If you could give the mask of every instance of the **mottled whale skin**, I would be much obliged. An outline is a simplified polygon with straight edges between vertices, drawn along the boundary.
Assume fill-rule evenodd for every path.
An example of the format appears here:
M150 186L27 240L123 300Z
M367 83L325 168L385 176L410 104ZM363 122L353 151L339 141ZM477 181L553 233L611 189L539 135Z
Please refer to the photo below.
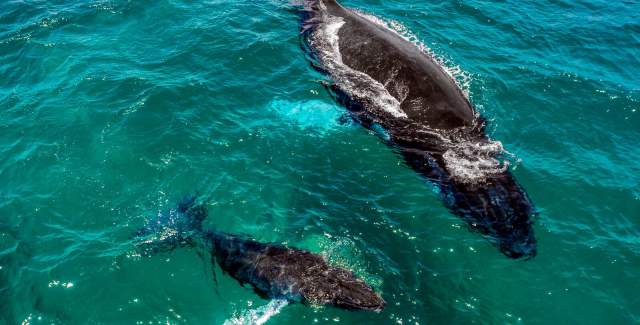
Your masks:
M346 269L330 266L321 256L307 251L275 244L266 244L233 235L218 233L209 233L208 238L212 241L216 260L223 270L242 284L247 283L251 284L259 295L274 298L284 298L292 300L299 300L313 304L326 304L345 309L379 311L383 310L385 302L373 289Z
M507 256L513 258L530 258L536 255L536 243L531 218L536 212L528 196L506 167L488 169L479 175L464 172L470 166L481 166L487 162L499 163L500 150L495 150L498 143L489 140L485 133L485 121L477 113L459 86L433 57L393 31L357 12L343 7L334 0L306 0L302 12L302 44L314 66L332 77L331 89L335 97L351 111L356 120L367 128L384 130L386 141L398 151L410 167L437 185L447 208L468 223L469 227L487 236Z
M270 243L263 243L236 235L210 230L203 230L202 223L208 214L203 204L197 203L196 197L187 197L180 202L177 207L148 221L147 225L135 233L139 246L144 256L185 246L200 246L210 251L213 263L217 263L223 271L243 285L248 284L261 296L266 298L283 299L316 305L332 305L336 307L351 310L382 311L386 303L373 289L349 270L329 265L320 255L303 250Z

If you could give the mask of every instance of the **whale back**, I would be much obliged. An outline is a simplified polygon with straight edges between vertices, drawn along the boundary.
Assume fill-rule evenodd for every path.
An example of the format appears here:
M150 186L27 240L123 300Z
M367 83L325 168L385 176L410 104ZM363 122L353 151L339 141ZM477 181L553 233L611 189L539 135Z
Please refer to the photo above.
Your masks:
M313 14L313 21L331 24L330 20L333 20L338 32L334 35L326 35L338 39L333 48L344 67L363 73L384 87L390 96L398 102L401 117L406 118L404 122L418 127L422 126L434 129L451 129L474 126L476 122L476 114L471 104L457 84L435 59L398 34L358 13L343 7L335 1L317 0L308 5ZM398 119L391 121L386 118L380 118L375 121L383 125L397 123ZM355 98L367 105L368 98ZM359 83L357 74L349 83ZM361 84L356 87L372 87L369 85ZM365 107L370 113L376 109ZM330 28L327 32L336 32Z
M257 293L263 296L273 298L282 298L314 304L330 304L341 308L379 311L384 308L385 302L374 290L348 270L331 266L320 256L304 250L290 248L275 244L267 244L227 234L218 233L212 236L215 258L222 269L242 284L246 283L252 285Z

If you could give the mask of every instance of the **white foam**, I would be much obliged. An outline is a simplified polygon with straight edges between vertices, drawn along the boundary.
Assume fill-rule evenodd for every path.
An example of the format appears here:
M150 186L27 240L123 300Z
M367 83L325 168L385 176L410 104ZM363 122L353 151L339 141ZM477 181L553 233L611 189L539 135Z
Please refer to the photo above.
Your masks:
M266 305L244 311L238 315L235 315L231 318L227 320L222 324L226 325L259 325L264 324L272 317L280 313L280 312L288 303L288 301L283 299L276 299L272 300Z

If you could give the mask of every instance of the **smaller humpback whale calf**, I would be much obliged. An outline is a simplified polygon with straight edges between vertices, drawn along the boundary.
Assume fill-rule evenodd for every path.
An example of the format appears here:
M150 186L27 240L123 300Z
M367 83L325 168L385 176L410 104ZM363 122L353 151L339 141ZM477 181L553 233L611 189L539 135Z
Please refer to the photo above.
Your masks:
M301 11L302 21L301 31L302 45L314 67L330 76L332 94L351 111L354 118L364 126L375 131L404 158L406 164L436 185L446 206L456 215L466 221L470 228L486 235L507 256L513 258L530 258L536 255L536 241L530 217L536 212L528 196L509 171L508 162L500 159L504 151L500 143L489 139L485 133L485 121L477 113L457 83L432 56L375 18L344 7L334 0L305 0Z
M186 197L175 208L152 219L136 233L139 248L146 255L185 246L202 246L211 252L213 264L217 263L224 272L234 278L242 285L247 284L253 287L254 291L262 297L274 299L283 299L315 305L329 305L350 310L383 311L385 302L370 286L346 269L330 265L320 255L304 250L276 244L263 243L236 235L210 230L204 230L201 225L207 214L205 207L194 197Z

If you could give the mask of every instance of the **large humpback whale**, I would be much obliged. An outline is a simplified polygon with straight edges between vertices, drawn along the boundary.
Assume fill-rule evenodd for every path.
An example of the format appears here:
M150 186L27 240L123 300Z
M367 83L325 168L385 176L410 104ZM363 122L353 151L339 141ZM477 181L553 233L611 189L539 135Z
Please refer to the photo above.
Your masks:
M176 208L149 220L147 224L136 233L137 245L146 256L161 251L169 251L180 246L202 246L211 252L213 262L217 262L221 269L242 284L249 284L262 297L307 303L318 305L325 304L345 309L379 311L383 310L385 302L372 288L348 270L330 265L319 255L303 250L276 244L263 243L235 235L202 228L202 223L208 214L203 205L197 202L196 197L187 197L180 202Z
M331 89L337 100L344 104L361 124L376 131L383 130L384 139L398 151L409 166L437 185L447 207L467 222L469 227L486 235L506 255L513 258L536 256L536 243L530 218L535 212L531 201L508 169L508 163L501 160L502 148L500 143L489 139L485 133L485 121L477 113L459 86L434 58L394 31L366 15L343 7L334 0L305 0L302 12L302 43L314 66L330 75L333 82Z

